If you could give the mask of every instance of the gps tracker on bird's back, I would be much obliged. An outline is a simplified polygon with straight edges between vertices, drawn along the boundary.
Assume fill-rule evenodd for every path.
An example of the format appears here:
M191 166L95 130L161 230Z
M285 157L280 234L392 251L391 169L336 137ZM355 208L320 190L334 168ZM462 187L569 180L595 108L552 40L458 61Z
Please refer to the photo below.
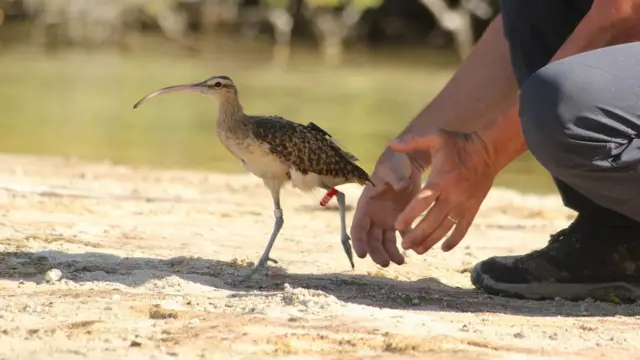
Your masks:
M331 138L332 136L326 131L314 123L313 122L309 122L306 126L311 129L320 133L321 133L326 136Z

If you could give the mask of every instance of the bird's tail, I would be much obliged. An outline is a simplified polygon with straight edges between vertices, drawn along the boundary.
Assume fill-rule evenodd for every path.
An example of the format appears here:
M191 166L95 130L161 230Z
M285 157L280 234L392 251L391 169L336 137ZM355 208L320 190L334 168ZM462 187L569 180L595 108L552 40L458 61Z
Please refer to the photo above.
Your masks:
M352 162L355 178L358 183L362 185L366 185L368 183L375 187L375 185L366 171L356 164Z

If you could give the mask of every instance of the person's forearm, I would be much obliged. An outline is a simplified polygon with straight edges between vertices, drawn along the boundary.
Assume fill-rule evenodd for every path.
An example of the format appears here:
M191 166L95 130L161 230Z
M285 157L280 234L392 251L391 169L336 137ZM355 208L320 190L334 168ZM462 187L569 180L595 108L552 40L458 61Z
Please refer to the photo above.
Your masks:
M401 132L399 136L410 134L422 134L429 131L443 128L454 131L471 131L475 130L484 123L493 118L506 106L508 99L517 93L517 83L511 68L508 44L503 34L502 18L499 14L488 27L472 51L443 89ZM414 165L414 169L424 169L430 161L428 151L416 151L406 155ZM384 162L395 152L386 146L378 162Z
M499 109L504 108L507 100L513 94L517 92L517 83L511 67L508 44L503 34L502 19L500 15L492 21L472 51L439 94L424 108L404 130L401 135L409 133L420 133L435 128L441 128L454 131L473 131L498 113Z
M509 99L509 102L504 111L483 126L478 132L479 137L485 142L489 155L492 160L496 173L500 171L519 156L528 150L522 131L521 122L519 116L519 97L516 95Z

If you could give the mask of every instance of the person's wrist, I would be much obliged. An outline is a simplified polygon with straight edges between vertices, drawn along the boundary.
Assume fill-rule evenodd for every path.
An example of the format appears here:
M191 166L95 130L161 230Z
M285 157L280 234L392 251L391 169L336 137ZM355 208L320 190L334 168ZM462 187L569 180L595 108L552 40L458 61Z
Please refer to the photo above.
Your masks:
M477 133L480 139L484 142L487 154L488 160L496 173L500 172L504 168L527 150L527 146L521 131L519 118L512 112L508 112L495 121L479 129Z

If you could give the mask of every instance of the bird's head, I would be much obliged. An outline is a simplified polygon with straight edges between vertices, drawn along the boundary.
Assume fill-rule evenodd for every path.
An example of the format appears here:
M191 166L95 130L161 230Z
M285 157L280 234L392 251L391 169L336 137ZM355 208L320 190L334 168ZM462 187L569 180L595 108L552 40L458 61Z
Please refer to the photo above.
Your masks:
M237 90L233 81L228 76L215 76L200 82L190 84L170 86L155 91L142 98L134 105L134 109L140 106L145 101L151 98L162 94L185 91L198 92L205 95L213 96L219 100L231 100L237 98Z

